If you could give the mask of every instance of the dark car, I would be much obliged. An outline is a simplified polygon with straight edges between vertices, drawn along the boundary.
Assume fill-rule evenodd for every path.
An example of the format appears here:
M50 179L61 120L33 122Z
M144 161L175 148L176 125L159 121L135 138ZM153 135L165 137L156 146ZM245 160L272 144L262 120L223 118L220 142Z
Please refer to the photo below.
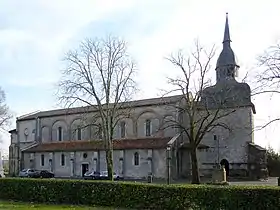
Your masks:
M50 172L46 170L37 170L29 177L34 178L52 178L54 177L54 173Z
M95 179L99 179L100 175L100 173L96 171L87 171L84 175L84 179L89 180Z

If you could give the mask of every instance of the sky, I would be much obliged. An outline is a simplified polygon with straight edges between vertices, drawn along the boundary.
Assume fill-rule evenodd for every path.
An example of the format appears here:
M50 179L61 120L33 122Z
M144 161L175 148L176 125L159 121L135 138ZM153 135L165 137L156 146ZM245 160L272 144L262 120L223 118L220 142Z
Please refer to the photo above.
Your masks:
M137 79L141 91L136 98L147 98L160 96L158 91L166 86L166 76L173 76L173 68L164 57L180 49L192 49L195 39L199 39L204 46L216 45L217 53L214 59L214 64L221 49L226 12L228 11L232 46L240 66L239 74L241 79L248 71L254 73L258 71L256 60L256 56L260 54L268 47L276 43L280 37L280 14L278 10L280 2L270 0L253 2L237 0L233 1L221 0L208 1L204 0L116 0L51 0L47 1L29 0L22 1L16 0L0 0L0 85L7 94L7 103L16 117L33 111L53 109L58 107L55 92L55 85L60 78L63 67L62 59L67 51L76 47L85 37L101 37L110 34L121 37L127 41L129 52L137 63L138 73ZM280 100L280 96L271 97L266 95L254 98L257 113L254 117L256 126L260 126L270 119L280 116L277 105ZM278 140L279 135L278 122L269 127L255 133L255 142L263 146L271 145L279 151L280 147ZM8 133L2 133L2 150L7 151L10 141ZM15 119L13 119L11 129L15 128ZM213 66L213 75L215 75L215 70Z

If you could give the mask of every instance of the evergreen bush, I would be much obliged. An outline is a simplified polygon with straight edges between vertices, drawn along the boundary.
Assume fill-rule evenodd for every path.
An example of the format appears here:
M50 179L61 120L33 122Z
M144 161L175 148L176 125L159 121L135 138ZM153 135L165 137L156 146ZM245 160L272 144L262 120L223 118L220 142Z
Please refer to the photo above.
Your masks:
M234 210L239 209L245 209L258 210L269 209L271 210L280 208L280 188L276 186L275 187L255 186L222 186L200 185L166 185L137 183L121 182L99 181L71 180L44 179L4 178L0 180L0 200L11 200L27 202L66 204L76 204L98 206L108 206L117 208L140 209L166 209L170 210L197 209L215 210L220 209Z

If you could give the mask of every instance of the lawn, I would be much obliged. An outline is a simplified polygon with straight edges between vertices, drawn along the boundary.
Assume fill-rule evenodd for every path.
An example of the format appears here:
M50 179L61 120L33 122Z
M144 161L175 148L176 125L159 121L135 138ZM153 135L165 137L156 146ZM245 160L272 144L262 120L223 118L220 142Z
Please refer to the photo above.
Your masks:
M72 210L114 210L114 208L99 207L95 207L77 206L57 205L36 204L30 203L14 202L0 201L0 210L13 210L11 209L20 210L26 210L31 209L38 210L36 209L45 210L67 210L65 209Z

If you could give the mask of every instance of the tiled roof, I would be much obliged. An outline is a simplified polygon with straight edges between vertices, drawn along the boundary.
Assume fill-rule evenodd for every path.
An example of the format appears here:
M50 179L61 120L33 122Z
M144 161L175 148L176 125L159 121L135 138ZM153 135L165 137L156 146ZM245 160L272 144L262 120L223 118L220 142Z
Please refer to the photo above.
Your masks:
M42 143L35 146L24 151L25 152L43 152L64 151L75 151L98 150L104 150L103 142L100 140L93 140L87 141L78 140L74 141L64 141L60 142ZM113 140L113 149L121 150L122 149L156 149L165 148L168 142L171 138L169 137L156 137L152 138L147 138L127 139Z
M73 114L82 114L90 112L94 112L98 110L99 109L95 107L97 106L83 106L85 107L68 108L64 109L60 109L45 111L31 113L21 116L17 118L17 121L20 121L34 119L38 117L41 118L46 117L57 116ZM137 107L149 106L160 105L175 103L181 100L183 96L181 95L172 95L174 96L170 96L155 98L146 99L131 101L121 103L122 107L122 108ZM112 105L114 104L109 104Z
M262 151L266 151L266 149L256 144L250 142L249 145L257 149L258 150Z

